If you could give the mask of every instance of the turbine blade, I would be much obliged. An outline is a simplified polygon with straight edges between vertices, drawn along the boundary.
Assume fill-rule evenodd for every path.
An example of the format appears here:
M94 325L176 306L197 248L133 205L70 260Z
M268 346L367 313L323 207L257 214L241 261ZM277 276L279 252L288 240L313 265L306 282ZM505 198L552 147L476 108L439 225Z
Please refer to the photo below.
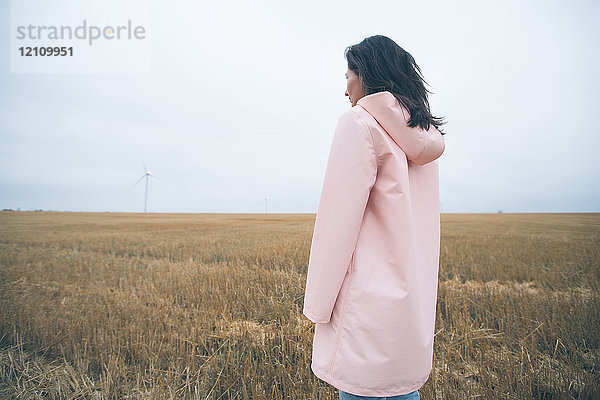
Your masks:
M130 187L132 188L138 184L141 180L145 178L146 175L142 175L135 183L135 184Z

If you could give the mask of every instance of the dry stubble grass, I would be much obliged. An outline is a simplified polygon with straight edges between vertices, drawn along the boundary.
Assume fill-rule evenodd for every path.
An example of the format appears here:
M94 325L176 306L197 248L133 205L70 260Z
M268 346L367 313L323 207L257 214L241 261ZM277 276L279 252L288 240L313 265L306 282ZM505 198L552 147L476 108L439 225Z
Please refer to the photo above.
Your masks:
M310 364L313 325L301 315L302 301L314 214L261 215L229 214L131 214L29 212L0 212L0 398L196 399L336 399L337 392L311 375ZM590 398L599 397L600 337L598 330L600 318L600 214L514 214L470 215L442 215L442 243L434 371L421 392L423 398L446 399L481 398Z

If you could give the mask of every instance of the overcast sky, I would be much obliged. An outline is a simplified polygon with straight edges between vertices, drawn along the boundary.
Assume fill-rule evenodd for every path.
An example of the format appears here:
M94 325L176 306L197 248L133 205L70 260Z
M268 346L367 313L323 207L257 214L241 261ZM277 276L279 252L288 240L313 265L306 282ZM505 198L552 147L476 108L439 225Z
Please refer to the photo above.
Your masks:
M2 64L0 70L0 209L140 212L144 210L144 180L133 186L144 173L143 163L158 177L149 181L148 212L265 212L265 195L269 195L268 212L316 212L333 132L339 116L351 106L344 95L346 66L344 48L376 33L388 36L413 55L429 85L432 115L446 117L446 151L439 160L441 212L600 212L600 161L597 140L600 129L600 3L596 1L372 1L249 1L225 2L149 1L143 17L130 10L131 19L145 18L146 43L153 50L145 73L11 73L11 37L11 2L0 2ZM31 6L31 18L53 25L52 14ZM73 25L85 18L93 23L95 10L73 15Z

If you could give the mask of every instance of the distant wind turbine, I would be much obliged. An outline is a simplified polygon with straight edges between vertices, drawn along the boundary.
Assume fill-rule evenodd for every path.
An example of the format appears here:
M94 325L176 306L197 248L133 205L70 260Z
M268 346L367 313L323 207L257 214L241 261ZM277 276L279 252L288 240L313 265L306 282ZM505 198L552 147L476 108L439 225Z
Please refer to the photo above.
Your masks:
M141 180L145 178L146 179L145 190L144 212L145 214L147 211L147 206L148 186L149 177L161 179L155 175L153 175L151 171L147 169L145 163L144 164L144 173L133 186L137 185Z
M268 204L268 200L270 199L268 195L266 195L265 200L265 214L269 213L268 212L267 206Z

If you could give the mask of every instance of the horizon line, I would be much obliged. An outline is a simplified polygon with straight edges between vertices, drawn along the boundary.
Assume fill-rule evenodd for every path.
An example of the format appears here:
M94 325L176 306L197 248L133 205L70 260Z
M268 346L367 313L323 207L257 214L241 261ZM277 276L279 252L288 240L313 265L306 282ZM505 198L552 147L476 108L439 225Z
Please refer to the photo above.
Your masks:
M27 210L3 209L0 212L43 212L66 213L84 213L93 214L104 213L127 214L232 214L267 215L296 214L317 214L317 212L245 212L147 212L125 211L82 211L60 210L43 210L45 209ZM447 214L598 214L600 211L552 211L548 212L542 211L522 211L506 212L508 211L494 212L440 212L440 215Z

